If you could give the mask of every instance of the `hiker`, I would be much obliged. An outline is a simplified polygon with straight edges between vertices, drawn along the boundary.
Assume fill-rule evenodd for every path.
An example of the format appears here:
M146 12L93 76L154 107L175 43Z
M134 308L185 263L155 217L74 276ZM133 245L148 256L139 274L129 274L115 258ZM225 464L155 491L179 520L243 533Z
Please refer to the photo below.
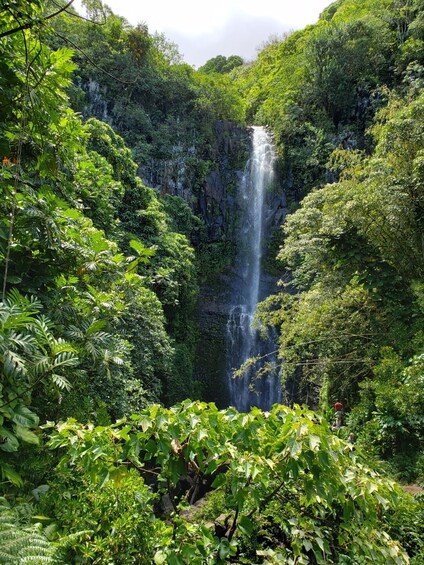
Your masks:
M336 425L336 429L338 429L343 426L342 425L343 408L343 404L341 402L337 401L336 402L334 406L336 421L335 420Z
M336 413L343 410L343 405L340 401L336 401L334 407Z

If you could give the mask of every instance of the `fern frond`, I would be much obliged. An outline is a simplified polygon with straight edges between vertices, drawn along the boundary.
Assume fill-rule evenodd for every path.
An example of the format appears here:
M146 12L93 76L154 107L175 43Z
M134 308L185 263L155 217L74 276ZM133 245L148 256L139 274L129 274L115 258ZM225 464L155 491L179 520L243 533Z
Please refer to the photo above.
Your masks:
M75 326L72 325L67 329L66 334L70 339L78 340L82 340L84 339L84 335L83 331L79 328Z
M95 338L96 342L104 344L108 342L110 340L111 336L109 333L105 332L97 332L91 335L93 336L91 337Z
M41 355L43 356L37 356L34 363L33 362L32 370L33 372L36 376L44 374L48 372L48 371L51 367L51 362L50 358L46 355Z
M84 266L87 271L95 272L98 268L98 263L95 261L88 261L90 262L86 262Z
M3 331L7 331L13 329L26 327L27 325L32 323L35 319L33 314L27 311L23 311L19 308L15 306L8 307L1 303L0 307L1 319L1 326Z
M107 325L107 321L98 319L91 322L90 326L88 327L86 331L86 335L92 335L97 333Z
M72 302L60 302L62 303L49 313L54 321L59 322L73 319L77 319L79 315L79 311L76 307Z
M55 370L59 367L68 367L77 365L79 361L77 356L73 352L65 351L58 354L54 359L52 366Z
M17 306L22 309L27 309L31 310L35 313L40 310L41 310L42 306L41 302L34 296L27 297L21 294L16 288L12 288L8 293L5 303L9 306Z
M28 350L32 350L36 343L36 339L32 336L28 334L24 334L13 332L11 332L8 337L9 342L13 344L18 347Z
M111 362L118 366L123 366L125 362L124 361L121 357L116 356L112 356L114 357L111 357Z
M59 547L64 548L71 547L77 542L81 540L81 538L93 536L94 532L93 530L82 530L77 532L64 536L60 538L57 543L58 543Z
M45 316L41 316L37 319L33 321L32 328L38 337L43 339L45 343L49 344L55 340L51 332L52 324Z
M54 372L51 376L53 382L58 388L62 390L65 389L69 391L72 388L71 385L67 379L61 375L59 375L55 373Z
M92 358L94 359L98 359L101 353L100 349L97 346L97 345L89 341L90 342L87 342L85 346L87 351Z
M47 539L50 539L57 531L58 527L56 523L50 523L44 528L43 532Z
M55 341L53 348L53 353L56 355L63 352L67 352L76 353L76 348L69 343L61 338L60 338Z
M25 360L13 351L7 350L3 357L3 370L6 376L13 378L13 379L27 375L27 370Z
M28 564L39 565L59 565L60 562L57 557L57 548L43 536L40 528L36 526L26 527L21 527L15 514L12 510L6 509L0 509L0 563L3 565L24 565Z

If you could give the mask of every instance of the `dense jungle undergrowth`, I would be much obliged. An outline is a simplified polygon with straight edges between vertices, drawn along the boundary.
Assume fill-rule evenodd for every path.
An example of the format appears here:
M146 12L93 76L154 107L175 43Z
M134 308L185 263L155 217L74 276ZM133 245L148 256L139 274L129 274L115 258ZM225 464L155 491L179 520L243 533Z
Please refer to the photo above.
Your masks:
M183 62L176 46L143 25L133 27L97 0L86 0L87 20L81 20L65 0L5 0L0 3L0 372L0 563L9 564L251 564L424 564L424 495L410 496L399 484L424 482L424 235L423 224L424 138L424 8L418 0L339 0L327 7L316 24L268 43L253 62L218 55L197 71ZM281 290L260 306L256 323L277 329L282 377L294 405L243 414L204 401L204 390L194 374L199 284L226 271L234 243L211 231L203 206L206 177L217 165L217 124L231 124L267 124L275 135L278 175L292 211L271 243L277 254L268 269L282 278ZM332 430L332 406L337 399L346 405L342 429ZM240 154L228 166L239 167Z

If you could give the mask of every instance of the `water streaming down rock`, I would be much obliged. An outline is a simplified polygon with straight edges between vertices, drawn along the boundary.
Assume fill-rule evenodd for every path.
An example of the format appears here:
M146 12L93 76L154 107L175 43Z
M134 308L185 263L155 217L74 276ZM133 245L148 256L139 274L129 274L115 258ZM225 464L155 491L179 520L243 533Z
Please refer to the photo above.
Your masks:
M236 289L233 294L233 303L227 323L227 376L229 387L231 404L241 411L246 411L254 405L266 410L281 399L278 368L274 368L269 374L260 378L254 378L261 364L257 364L246 371L243 378L233 378L233 371L248 359L257 355L266 355L265 359L268 364L272 364L274 360L270 354L275 347L272 339L261 340L259 334L251 326L257 303L264 298L261 282L261 261L263 249L263 241L267 226L266 194L273 182L275 156L274 147L267 131L261 127L253 127L252 153L245 170L239 189L239 200L241 211L240 230L238 240L238 249L235 267L237 280Z

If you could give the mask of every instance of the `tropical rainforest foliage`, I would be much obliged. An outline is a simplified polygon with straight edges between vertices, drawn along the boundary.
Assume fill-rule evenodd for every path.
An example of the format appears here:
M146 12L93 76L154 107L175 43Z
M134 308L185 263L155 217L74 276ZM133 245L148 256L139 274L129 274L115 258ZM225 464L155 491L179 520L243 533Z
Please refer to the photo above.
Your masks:
M143 563L150 564L265 563L418 564L424 562L422 495L414 499L385 474L404 481L424 482L424 289L423 285L424 79L424 10L419 0L337 0L324 11L318 23L267 44L253 63L245 64L240 57L217 55L197 71L182 61L177 47L142 24L134 28L97 0L86 0L87 19L80 18L66 0L6 0L0 6L0 470L3 488L0 500L0 562L5 563ZM282 245L272 269L283 281L280 293L267 299L260 309L257 324L276 328L288 403L298 402L316 409L276 406L266 414L255 408L246 414L185 398L202 398L203 389L193 376L198 288L207 275L229 265L231 241L209 241L200 202L207 176L218 159L216 123L265 123L275 134L280 179L292 210L273 246ZM343 429L331 432L331 405L341 398L347 408ZM352 432L357 442L345 441Z
M288 193L292 195L293 208L301 207L287 218L283 231L279 262L290 274L283 286L288 291L269 298L259 319L280 329L279 353L287 382L296 387L295 398L326 409L341 397L351 414L350 427L366 445L372 444L378 455L393 461L398 472L409 478L422 474L423 432L421 375L423 347L423 233L424 223L422 162L424 142L423 53L423 9L417 2L357 2L348 0L330 5L317 24L268 46L242 78L250 93L252 113L271 124L279 138L280 163Z

